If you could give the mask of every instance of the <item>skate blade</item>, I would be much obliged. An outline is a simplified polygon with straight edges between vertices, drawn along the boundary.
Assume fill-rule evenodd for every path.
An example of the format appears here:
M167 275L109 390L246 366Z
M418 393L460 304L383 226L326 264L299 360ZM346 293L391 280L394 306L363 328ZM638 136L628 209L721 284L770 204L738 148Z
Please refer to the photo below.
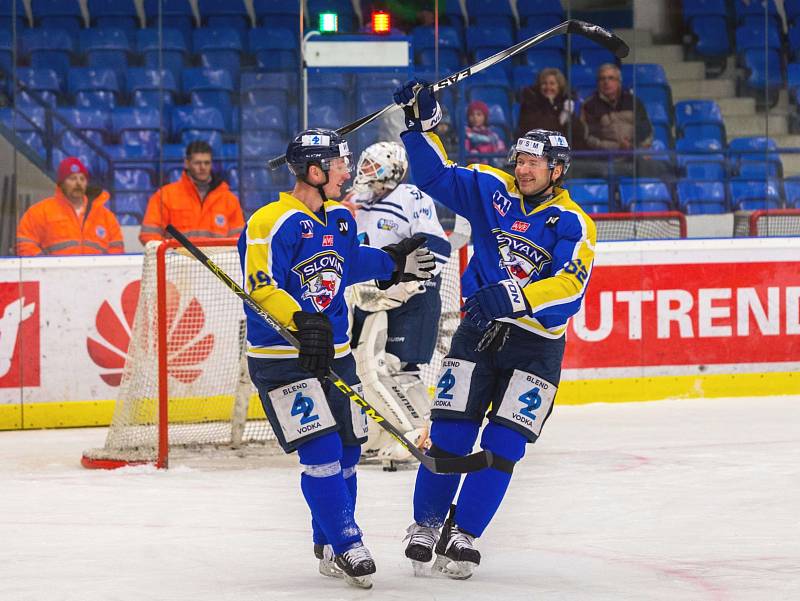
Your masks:
M320 561L319 568L319 573L324 576L328 577L341 579L345 577L343 571L331 563L327 562Z
M427 577L431 576L431 568L428 563L423 562L414 560L411 560L413 571L415 577Z
M473 563L464 561L460 562L451 560L443 555L437 555L433 568L432 573L437 573L452 579L461 580L466 580L472 576L475 566Z
M358 588L367 589L371 589L373 585L371 579L371 575L368 575L357 577L350 576L343 572L343 576L346 583L350 585Z

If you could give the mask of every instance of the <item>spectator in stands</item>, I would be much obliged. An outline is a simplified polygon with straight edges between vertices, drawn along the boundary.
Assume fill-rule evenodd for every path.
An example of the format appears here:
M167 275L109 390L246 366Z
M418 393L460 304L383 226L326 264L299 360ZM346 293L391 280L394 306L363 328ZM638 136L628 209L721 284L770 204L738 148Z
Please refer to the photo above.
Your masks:
M101 191L97 194L87 194L89 175L87 168L78 158L68 157L61 161L57 171L55 194L33 205L24 213L17 229L17 254L22 256L116 254L125 252L120 226L115 216L105 205L109 198L109 192Z
M227 238L239 236L244 227L244 218L238 198L231 192L226 182L212 172L212 149L206 141L196 140L187 145L185 152L184 171L180 179L157 190L149 200L139 238L143 245L152 240L162 240L167 237L166 226L171 224L190 238Z
M556 68L544 68L539 73L536 83L523 89L520 95L521 102L519 123L516 132L515 138L523 137L526 132L535 129L541 129L561 132L573 146L573 132L583 130L578 125L574 111L575 103L569 94L566 80L562 72Z
M459 146L457 133L453 125L451 116L445 106L441 106L442 117L436 129L436 132L440 139L448 156L455 160L457 159ZM395 111L401 113L402 115L402 111Z
M468 155L481 154L497 154L506 152L506 145L497 133L489 127L489 108L485 102L477 100L469 103L467 110L468 125L465 134L465 148ZM497 165L506 164L504 160L495 159L490 162Z
M634 95L632 91L623 89L621 72L617 64L607 63L600 66L597 73L597 89L582 106L580 117L585 148L589 150L626 151L651 147L653 132L645 107ZM581 177L604 177L608 175L609 164L613 165L614 173L618 175L650 175L657 176L650 167L652 162L639 157L635 162L624 156L608 156L575 162Z

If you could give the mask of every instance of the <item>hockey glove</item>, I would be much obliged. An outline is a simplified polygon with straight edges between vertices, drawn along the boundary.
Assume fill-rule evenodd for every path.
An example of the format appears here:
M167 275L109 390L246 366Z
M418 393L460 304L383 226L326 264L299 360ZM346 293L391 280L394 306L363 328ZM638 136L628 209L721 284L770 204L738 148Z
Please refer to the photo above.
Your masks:
M418 234L410 238L406 238L397 243L386 246L382 248L395 261L395 268L391 280L378 281L378 289L385 290L398 282L423 281L433 278L432 272L435 267L435 258L429 249L423 247L425 240L424 236Z
M417 131L430 131L441 121L442 113L439 105L428 83L417 79L411 79L401 87L396 89L393 96L395 103L403 107L405 115L405 124L408 130Z
M318 313L299 311L294 313L293 319L297 329L296 336L300 344L298 362L301 368L311 373L317 378L322 381L328 373L334 357L333 329L328 316L323 313Z
M466 300L464 308L468 318L479 328L483 330L487 329L493 320L505 317L515 318L530 314L530 308L519 283L509 278L493 284L482 287Z

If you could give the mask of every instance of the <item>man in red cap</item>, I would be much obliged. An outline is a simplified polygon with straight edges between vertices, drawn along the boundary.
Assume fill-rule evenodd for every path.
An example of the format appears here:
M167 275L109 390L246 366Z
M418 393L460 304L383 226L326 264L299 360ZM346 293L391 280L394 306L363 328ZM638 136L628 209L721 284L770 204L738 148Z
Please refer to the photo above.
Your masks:
M17 253L21 256L113 254L124 253L123 240L119 224L115 216L105 205L109 198L108 192L104 191L92 198L87 198L88 170L78 158L68 157L61 162L57 171L57 183L55 194L31 206L22 217L17 230Z

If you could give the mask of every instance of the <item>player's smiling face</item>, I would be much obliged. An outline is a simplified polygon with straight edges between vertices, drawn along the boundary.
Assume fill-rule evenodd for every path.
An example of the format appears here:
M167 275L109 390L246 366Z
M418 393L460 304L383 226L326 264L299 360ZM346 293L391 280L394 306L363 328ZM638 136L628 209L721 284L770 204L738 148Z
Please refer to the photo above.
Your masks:
M342 157L331 160L328 173L328 183L324 186L324 190L327 197L333 199L338 199L341 195L343 186L351 177L351 170L349 157Z
M526 196L532 196L546 190L551 187L551 171L547 165L547 158L543 157L539 157L526 153L519 153L516 159L515 176L521 193ZM557 180L563 169L562 165L557 164L553 170L552 175L552 180Z

